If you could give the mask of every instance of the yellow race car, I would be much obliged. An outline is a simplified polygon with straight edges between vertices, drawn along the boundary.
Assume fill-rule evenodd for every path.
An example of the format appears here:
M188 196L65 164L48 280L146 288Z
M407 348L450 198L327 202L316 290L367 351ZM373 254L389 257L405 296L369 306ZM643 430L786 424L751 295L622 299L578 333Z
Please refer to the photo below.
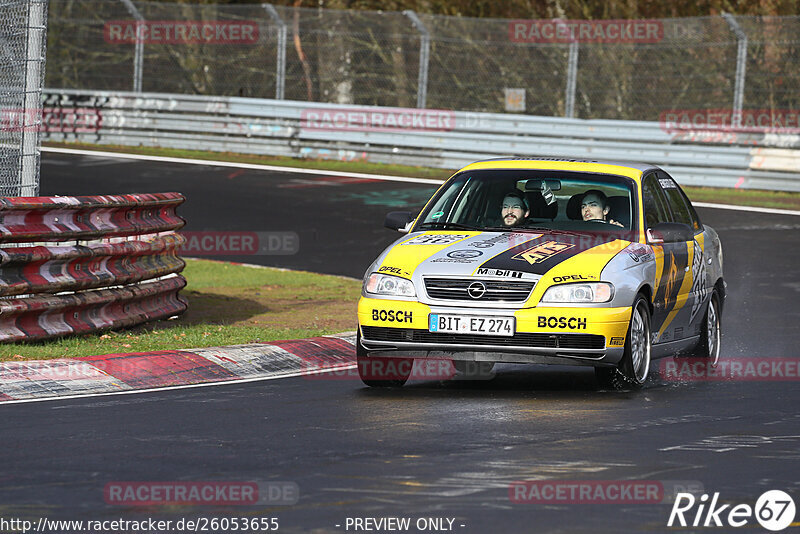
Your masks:
M640 387L646 380L652 359L685 351L708 358L715 366L720 354L721 314L725 296L720 238L712 228L703 225L682 189L666 172L656 166L625 162L514 158L479 161L460 170L441 186L417 217L408 212L389 212L385 225L404 234L381 254L366 271L358 311L357 359L360 377L369 386L400 386L408 379L415 359L451 360L463 374L489 373L495 362L591 365L603 387Z

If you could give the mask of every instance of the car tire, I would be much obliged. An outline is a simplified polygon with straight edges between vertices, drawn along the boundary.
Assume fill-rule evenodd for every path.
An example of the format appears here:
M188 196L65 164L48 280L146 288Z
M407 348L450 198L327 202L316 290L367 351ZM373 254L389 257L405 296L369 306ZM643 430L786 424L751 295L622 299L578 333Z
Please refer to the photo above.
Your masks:
M646 299L640 293L634 303L622 359L617 367L613 368L603 367L595 367L595 373L596 377L601 386L619 390L624 389L639 388L644 385L650 370L651 343L650 320L650 310Z
M371 358L367 356L367 351L361 344L361 335L358 331L356 341L356 353L357 365L359 376L364 384L370 387L402 387L406 382L410 376L413 366L414 359L408 358L389 358L383 357Z
M453 360L453 364L461 379L470 380L478 380L492 378L491 374L495 364L494 362L476 361L467 361Z
M719 360L721 340L721 308L718 293L714 290L709 301L700 331L700 339L697 345L690 355L694 357L709 359L712 367L716 367Z

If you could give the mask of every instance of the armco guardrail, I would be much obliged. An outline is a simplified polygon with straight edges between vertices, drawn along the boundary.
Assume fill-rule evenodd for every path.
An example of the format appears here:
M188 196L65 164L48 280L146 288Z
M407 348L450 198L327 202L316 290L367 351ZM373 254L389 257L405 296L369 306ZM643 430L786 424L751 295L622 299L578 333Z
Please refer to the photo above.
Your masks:
M133 325L182 313L188 307L177 295L187 282L179 273L186 264L176 255L185 238L175 233L185 223L174 211L186 199L178 193L74 197L32 197L0 198L0 341L35 340Z
M47 89L43 140L126 145L137 145L315 158L359 160L448 168L457 168L477 159L509 155L590 159L634 160L659 164L683 184L800 191L800 136L793 133L758 131L703 131L670 126L654 122L570 119L521 115L338 105L249 98L103 92Z

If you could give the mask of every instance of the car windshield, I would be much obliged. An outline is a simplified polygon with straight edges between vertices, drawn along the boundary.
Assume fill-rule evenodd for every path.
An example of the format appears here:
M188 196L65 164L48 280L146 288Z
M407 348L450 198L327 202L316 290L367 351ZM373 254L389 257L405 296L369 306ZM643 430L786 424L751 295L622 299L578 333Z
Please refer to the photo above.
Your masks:
M607 232L628 232L636 229L636 213L633 180L613 175L559 171L525 170L479 170L464 172L454 177L437 194L422 212L415 229L492 230L548 229L582 233Z

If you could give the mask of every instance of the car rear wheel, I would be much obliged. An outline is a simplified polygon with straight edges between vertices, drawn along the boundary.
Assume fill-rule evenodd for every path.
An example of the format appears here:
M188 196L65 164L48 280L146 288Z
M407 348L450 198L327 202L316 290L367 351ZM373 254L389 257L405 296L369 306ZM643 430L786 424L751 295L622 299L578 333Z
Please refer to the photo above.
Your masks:
M649 307L645 298L640 294L634 303L622 359L616 368L595 368L595 373L599 383L604 387L609 387L617 389L639 388L644 384L649 373L651 352L650 317Z
M408 379L411 373L414 359L407 358L367 357L367 351L361 346L361 338L359 330L356 340L356 353L358 370L359 376L364 384L371 387L402 387Z
M719 360L721 340L721 313L718 294L714 289L709 302L701 329L701 333L699 342L697 346L693 351L692 356L704 358L708 359L712 367L716 366Z

